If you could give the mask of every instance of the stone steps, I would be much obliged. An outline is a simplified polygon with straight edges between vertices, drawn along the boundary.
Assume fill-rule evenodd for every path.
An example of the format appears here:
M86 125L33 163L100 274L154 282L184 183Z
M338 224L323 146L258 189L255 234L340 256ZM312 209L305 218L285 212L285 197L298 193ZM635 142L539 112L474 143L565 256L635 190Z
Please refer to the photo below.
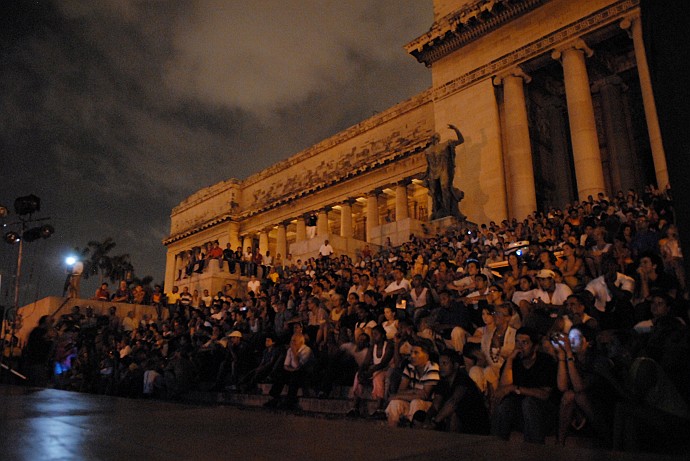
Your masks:
M190 403L201 403L211 405L232 405L250 407L261 407L272 398L268 394L271 388L271 384L260 384L259 389L261 393L251 394L228 391L193 391L185 395L183 400ZM329 398L318 398L310 396L306 397L302 395L302 391L298 391L299 405L302 411L310 413L338 416L345 416L353 406L349 397L350 387L344 386L334 386ZM366 401L368 414L376 409L376 401ZM283 395L287 394L285 389Z
M254 408L260 408L272 398L268 395L271 384L259 384L260 393L251 394L227 391L192 391L183 397L184 402L196 404L215 405L227 405ZM321 417L330 417L343 418L352 407L352 403L348 397L351 388L346 386L334 386L330 398L303 397L301 389L298 394L300 413ZM566 439L566 447L571 447L595 449L606 449L598 439L582 434L573 434ZM521 442L523 438L522 432L514 431L510 438L511 442ZM373 412L376 408L376 401L367 400L367 413ZM547 436L546 445L557 445L556 436ZM383 424L385 421L370 419Z

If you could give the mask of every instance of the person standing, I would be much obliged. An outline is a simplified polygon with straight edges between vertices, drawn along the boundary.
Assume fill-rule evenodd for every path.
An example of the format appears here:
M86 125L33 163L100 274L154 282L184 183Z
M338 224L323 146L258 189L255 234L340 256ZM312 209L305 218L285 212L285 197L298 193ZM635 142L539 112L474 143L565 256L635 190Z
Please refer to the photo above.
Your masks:
M33 329L28 338L24 352L24 356L27 376L31 385L43 387L47 385L50 374L49 362L54 348L54 332L52 327L53 323L52 317L45 315L40 318L37 326Z
M310 213L306 220L306 224L307 238L310 239L314 238L316 236L317 224L317 218L316 214L312 212L313 213Z
M80 283L84 267L83 263L81 261L77 261L72 265L71 269L69 282L68 295L69 298L79 298L80 287Z
M319 249L319 253L322 260L324 261L328 261L334 253L334 250L328 239L326 239Z

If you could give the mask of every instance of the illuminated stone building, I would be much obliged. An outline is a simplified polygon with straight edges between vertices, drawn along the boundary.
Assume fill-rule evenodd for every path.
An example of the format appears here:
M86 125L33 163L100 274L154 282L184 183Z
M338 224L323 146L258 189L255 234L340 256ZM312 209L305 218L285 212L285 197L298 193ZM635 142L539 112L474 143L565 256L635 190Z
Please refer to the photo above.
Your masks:
M405 45L407 52L431 70L432 88L407 100L246 179L231 179L198 191L172 210L170 236L163 241L168 250L165 285L173 285L181 264L180 252L213 240L236 247L255 246L276 256L313 257L326 237L338 253L354 255L363 245L380 245L389 237L394 245L405 241L411 233L420 234L431 228L429 199L423 180L426 169L425 150L437 131L443 141L454 135L447 124L459 126L466 141L456 149L455 185L466 193L460 209L473 223L523 217L536 209L546 209L603 192L608 194L653 183L666 187L668 176L641 33L638 0L434 0L434 22L428 32ZM200 276L196 286L218 290L225 279L213 266ZM317 238L307 240L304 216L312 211L318 215Z

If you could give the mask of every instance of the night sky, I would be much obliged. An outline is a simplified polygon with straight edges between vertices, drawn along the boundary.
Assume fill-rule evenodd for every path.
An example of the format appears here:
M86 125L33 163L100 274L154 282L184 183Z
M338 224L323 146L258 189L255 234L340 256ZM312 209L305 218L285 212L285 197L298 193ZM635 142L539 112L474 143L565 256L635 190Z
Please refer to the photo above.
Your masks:
M34 217L49 217L57 232L50 238L24 245L20 305L50 295L61 295L65 274L64 259L73 247L85 247L89 241L111 237L118 243L111 255L128 253L139 277L151 275L158 284L164 278L165 248L160 241L168 235L171 209L199 189L230 178L244 178L430 87L430 71L406 53L402 46L427 31L433 22L432 0L176 0L10 0L0 5L0 203L10 209L3 232L15 228L14 198L34 193L41 198L41 211ZM12 304L17 247L0 242L1 304ZM96 287L93 279L82 283L82 297L91 297Z

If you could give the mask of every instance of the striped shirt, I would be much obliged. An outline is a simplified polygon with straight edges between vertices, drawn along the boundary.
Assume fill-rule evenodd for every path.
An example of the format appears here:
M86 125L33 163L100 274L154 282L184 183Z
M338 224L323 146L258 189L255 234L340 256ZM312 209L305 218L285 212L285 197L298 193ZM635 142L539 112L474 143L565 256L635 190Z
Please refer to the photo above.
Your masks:
M414 365L408 364L402 374L409 379L409 388L422 389L427 385L435 386L440 381L439 366L435 363L429 360L420 374Z

